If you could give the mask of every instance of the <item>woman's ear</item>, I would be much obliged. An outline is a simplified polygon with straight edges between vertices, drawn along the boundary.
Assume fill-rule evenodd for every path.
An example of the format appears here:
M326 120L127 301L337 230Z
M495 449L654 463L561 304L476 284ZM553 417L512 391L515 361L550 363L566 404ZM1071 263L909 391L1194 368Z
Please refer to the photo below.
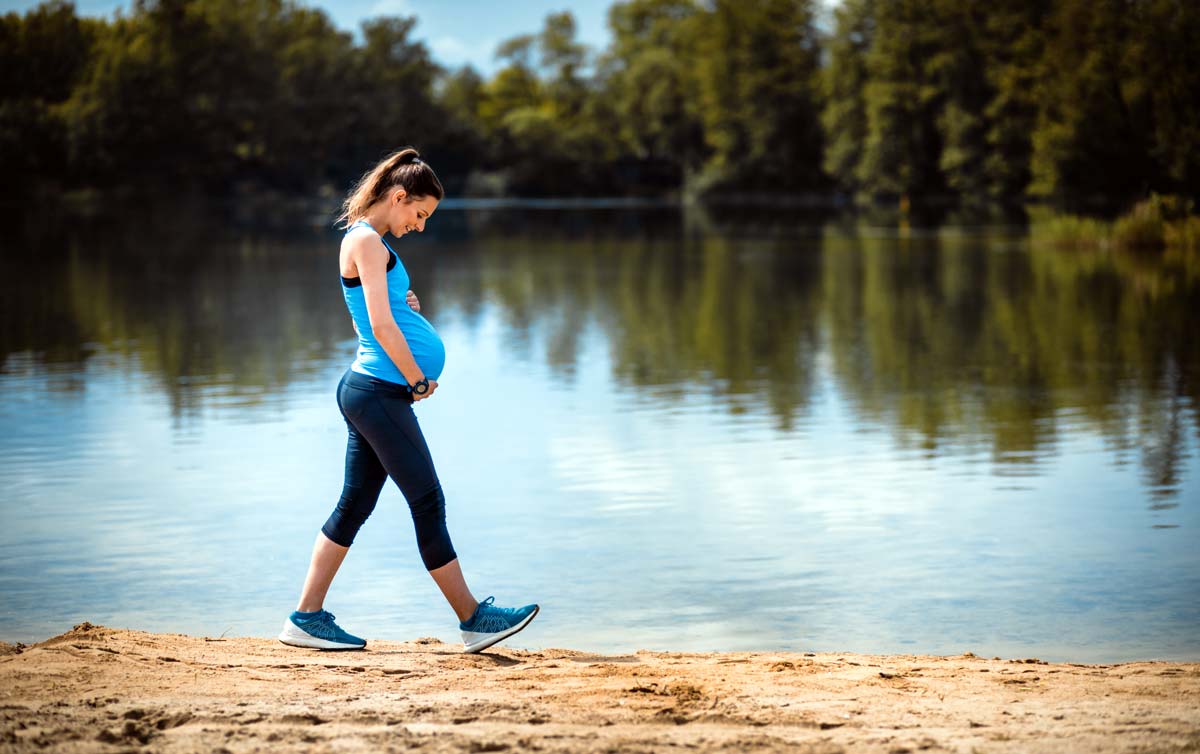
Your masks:
M398 188L393 192L392 199L392 203L397 204L401 203L407 196L406 190L402 188Z

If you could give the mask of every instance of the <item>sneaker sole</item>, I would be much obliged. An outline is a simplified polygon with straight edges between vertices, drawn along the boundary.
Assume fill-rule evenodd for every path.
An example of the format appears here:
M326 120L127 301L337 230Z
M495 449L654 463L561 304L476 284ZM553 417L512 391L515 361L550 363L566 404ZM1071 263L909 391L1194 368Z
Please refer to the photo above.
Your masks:
M517 633L527 626L540 611L540 607L535 607L532 613L518 624L503 632L474 635L482 637L473 642L465 642L464 653L477 653ZM473 633L463 631L464 635Z
M351 644L321 639L308 634L295 625L290 620L286 620L284 628L278 636L278 640L287 645L306 648L325 650L360 650L365 648L365 644Z

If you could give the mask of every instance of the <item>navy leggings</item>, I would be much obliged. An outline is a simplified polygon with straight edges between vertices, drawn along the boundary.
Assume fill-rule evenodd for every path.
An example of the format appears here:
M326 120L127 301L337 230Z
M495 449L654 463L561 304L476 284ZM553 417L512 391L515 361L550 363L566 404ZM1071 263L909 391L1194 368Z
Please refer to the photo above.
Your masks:
M404 495L413 518L417 542L425 568L433 571L457 558L446 527L444 496L426 443L412 407L412 397L407 387L348 370L339 384L337 392L338 405L347 423L349 434L346 455L344 488L338 504L322 528L322 532L335 543L349 548L358 531L373 510L386 479L390 476Z

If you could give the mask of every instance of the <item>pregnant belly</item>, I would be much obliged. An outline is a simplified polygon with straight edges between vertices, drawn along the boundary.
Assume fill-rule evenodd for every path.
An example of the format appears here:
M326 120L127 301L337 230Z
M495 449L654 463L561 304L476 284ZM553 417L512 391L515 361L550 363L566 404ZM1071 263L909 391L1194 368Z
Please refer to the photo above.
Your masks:
M444 344L437 332L428 321L414 312L414 317L401 328L415 360L427 378L435 380L439 379L444 367L446 355Z

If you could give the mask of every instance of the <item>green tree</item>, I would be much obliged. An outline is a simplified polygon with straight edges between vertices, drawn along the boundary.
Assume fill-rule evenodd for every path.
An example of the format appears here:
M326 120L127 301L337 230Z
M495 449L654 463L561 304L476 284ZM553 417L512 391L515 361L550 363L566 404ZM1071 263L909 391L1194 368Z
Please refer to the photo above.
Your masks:
M88 180L223 187L242 173L258 173L268 166L272 145L268 138L277 74L275 50L271 38L283 10L281 3L267 0L241 3L234 0L137 2L131 16L119 18L100 36L89 72L68 103L73 159Z
M867 125L866 107L863 94L868 75L866 57L873 41L874 23L874 0L845 0L835 11L835 29L827 43L829 64L822 72L822 91L824 103L821 120L824 131L823 169L843 188L853 192L861 187L859 176Z
M982 48L982 32L985 28L990 4L985 0L942 0L936 3L936 13L930 24L938 33L939 39L926 64L934 88L939 91L942 100L936 120L941 142L937 166L948 187L966 201L978 201L987 195L987 177L984 167L988 152L986 106L992 95L986 76L985 54Z
M362 25L364 43L356 52L353 78L345 93L353 101L346 104L354 110L354 125L343 137L353 142L355 161L360 165L370 165L389 150L408 142L426 148L425 138L434 139L441 126L440 115L433 98L433 85L439 70L433 62L425 45L410 38L417 21L416 17L383 17L365 21Z
M433 95L443 119L441 131L446 148L438 152L437 163L439 172L448 192L459 194L465 192L472 173L485 173L492 158L488 151L489 140L480 116L481 109L486 97L486 81L472 66L464 66L443 73L435 82Z
M574 118L580 113L588 93L580 74L582 67L586 64L587 48L576 41L576 25L571 12L551 13L546 17L544 28L536 38L540 54L540 65L548 80L547 95L562 118Z
M939 166L942 144L937 124L944 100L944 92L929 65L931 58L943 49L942 33L931 20L931 0L897 0L876 5L875 31L867 58L868 80L863 90L867 115L867 130L858 177L863 189L873 195L918 195L943 194L946 185Z
M545 109L558 134L558 150L549 154L552 159L544 165L551 174L562 175L566 180L559 182L558 193L576 194L594 190L612 170L610 159L613 155L616 139L606 125L607 108L597 106L591 84L581 73L590 61L590 49L576 41L576 26L573 16L568 12L547 15L543 31L537 36L541 69L545 82Z
M1042 49L1043 27L1046 4L1040 0L1014 0L992 6L988 13L981 42L985 51L986 73L992 94L984 112L987 123L987 155L983 164L989 196L994 199L1010 199L1022 197L1031 179L1032 134L1036 123L1038 106L1035 95Z
M533 66L533 57L536 41L533 35L522 35L502 42L495 56L505 62L485 87L485 96L479 107L480 120L487 135L496 166L505 170L506 188L529 188L536 180L542 158L559 148L558 139L548 108L542 107L545 100L544 87Z
M1164 191L1194 194L1200 192L1200 67L1195 64L1196 50L1200 50L1200 4L1175 0L1151 0L1134 6L1137 34L1128 36L1129 73L1137 76L1138 99L1144 98L1149 142L1148 158L1154 168L1154 189Z
M1127 37L1138 32L1131 18L1131 5L1121 0L1060 0L1047 20L1045 43L1037 92L1039 111L1033 141L1031 193L1067 200L1125 198L1147 190L1151 173L1145 157L1149 147L1138 101L1147 93L1140 73L1129 68Z
M274 181L281 185L292 187L320 181L333 181L362 169L348 143L347 135L356 127L362 114L358 104L349 102L345 92L346 85L354 76L355 52L350 35L336 29L326 14L318 10L296 7L280 18L272 42L277 60L277 78L268 95L272 104L264 124L267 152L262 156Z
M624 159L637 166L639 180L679 188L688 173L697 171L707 155L697 99L695 76L690 75L691 62L695 59L695 32L700 10L692 0L634 0L615 4L609 10L608 24L614 40L600 62L600 98L610 104Z
M24 15L9 13L0 18L0 169L6 177L0 194L23 195L40 179L55 185L66 185L68 176L66 126L60 106L67 99L88 63L99 25L77 18L72 3L55 1L41 4Z
M182 91L174 80L172 67L177 57L163 31L137 6L131 16L115 21L98 35L95 52L87 73L64 107L69 133L71 159L85 183L102 184L121 179L137 184L167 169L167 157L174 146L176 158L171 174L179 179L188 175L188 164L197 158L194 130L182 115L185 111Z
M606 109L594 102L590 87L579 72L587 65L589 50L575 40L575 22L569 13L548 15L543 31L536 35L520 35L501 44L496 55L506 63L488 84L480 110L481 119L490 135L508 189L517 193L575 195L596 189L607 172L613 139L604 126L611 120Z
M447 73L413 37L416 18L377 18L364 23L360 42L334 27L325 13L289 0L136 0L127 13L108 21L77 18L74 5L58 0L0 18L0 165L10 177L3 192L22 194L29 185L199 186L207 190L344 186L365 166L401 143L414 143L439 163L450 186L462 186L471 172L496 179L484 185L526 195L662 191L810 192L834 184L863 198L954 196L966 202L1040 196L1066 201L1126 201L1152 192L1200 192L1200 68L1190 61L1200 42L1200 5L1175 0L1007 0L843 0L836 9L824 69L812 0L625 0L609 10L612 45L596 58L580 41L570 12L550 13L540 31L509 39L496 51L502 67L487 80L468 68Z
M752 3L716 0L711 11L701 16L693 72L697 78L701 121L711 154L695 187L701 191L716 191L729 186L768 191L805 190L821 186L821 135L816 87L820 51L815 27L812 3L807 0L762 0Z

